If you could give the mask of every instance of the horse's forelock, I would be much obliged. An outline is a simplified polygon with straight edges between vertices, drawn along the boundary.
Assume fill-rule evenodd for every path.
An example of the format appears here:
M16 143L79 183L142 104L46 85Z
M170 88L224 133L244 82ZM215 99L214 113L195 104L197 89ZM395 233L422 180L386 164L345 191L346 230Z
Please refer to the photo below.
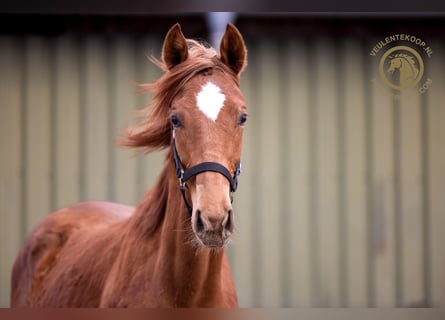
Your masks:
M189 47L189 57L185 61L169 70L163 62L153 57L149 59L165 73L154 83L142 84L140 92L145 93L151 92L153 95L151 104L140 112L144 118L139 124L127 130L123 140L120 144L128 147L139 148L146 152L162 149L169 146L171 138L170 133L170 122L169 118L170 108L173 100L191 78L203 71L213 68L221 69L233 79L238 84L236 75L222 63L216 51L212 48L204 45L194 40L187 39L187 43Z

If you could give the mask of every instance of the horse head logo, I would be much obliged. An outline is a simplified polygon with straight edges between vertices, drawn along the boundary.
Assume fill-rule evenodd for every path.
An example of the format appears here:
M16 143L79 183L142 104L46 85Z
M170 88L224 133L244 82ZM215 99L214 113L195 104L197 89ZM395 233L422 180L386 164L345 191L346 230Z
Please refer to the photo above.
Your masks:
M410 87L416 83L417 77L419 73L419 69L417 68L416 63L412 55L402 53L387 57L390 59L389 63L389 67L386 71L390 74L393 74L397 69L399 72L399 85L402 87Z
M390 49L383 55L380 61L380 74L383 80L390 88L400 90L411 88L415 86L422 78L424 70L423 60L417 51L412 48L405 46L399 46Z

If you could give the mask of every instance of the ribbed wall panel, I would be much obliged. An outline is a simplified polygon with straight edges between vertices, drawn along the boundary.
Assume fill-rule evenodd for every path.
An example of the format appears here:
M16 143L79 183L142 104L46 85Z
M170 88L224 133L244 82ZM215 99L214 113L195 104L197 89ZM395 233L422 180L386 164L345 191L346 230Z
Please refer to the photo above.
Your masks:
M445 72L443 44L433 42L434 54L427 66L433 84L426 94L396 101L385 95L370 82L373 71L369 50L374 42L347 38L340 41L318 36L309 39L290 38L285 41L270 39L246 39L249 49L249 65L241 80L250 115L245 135L243 154L243 170L234 203L237 225L234 242L228 249L241 307L288 307L445 306L445 255L443 251L445 219L445 113L444 100ZM149 103L149 95L137 96L134 83L154 81L161 73L145 58L152 53L159 58L162 38L157 36L83 37L67 36L56 38L37 36L0 36L0 306L9 306L10 271L13 261L25 237L42 218L54 209L87 199L117 201L135 206L143 194L155 181L164 160L164 153L138 155L115 145L124 127L135 122L136 111Z

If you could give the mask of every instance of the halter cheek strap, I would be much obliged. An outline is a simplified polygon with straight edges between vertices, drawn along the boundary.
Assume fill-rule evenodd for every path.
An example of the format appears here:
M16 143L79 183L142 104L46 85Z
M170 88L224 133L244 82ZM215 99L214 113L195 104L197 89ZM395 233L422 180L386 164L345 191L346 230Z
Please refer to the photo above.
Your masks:
M217 172L221 174L226 177L229 182L230 186L230 192L232 193L236 191L238 184L238 176L241 172L241 162L239 161L232 176L228 169L222 165L218 163L214 162L204 162L187 169L185 171L182 169L180 159L176 148L175 137L175 131L173 128L172 133L172 142L173 158L175 166L177 176L179 180L180 190L182 194L184 200L189 213L192 214L192 206L188 202L185 193L185 184L189 179L198 174L207 171ZM231 201L234 199L232 197Z

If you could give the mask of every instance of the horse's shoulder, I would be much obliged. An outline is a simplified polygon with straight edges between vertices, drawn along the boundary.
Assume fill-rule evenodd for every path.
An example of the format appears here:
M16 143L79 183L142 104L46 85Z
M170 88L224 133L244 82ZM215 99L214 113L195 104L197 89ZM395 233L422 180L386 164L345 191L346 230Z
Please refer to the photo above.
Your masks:
M71 249L73 243L79 243L82 238L85 241L89 239L92 241L99 230L104 230L104 227L115 225L131 216L134 209L128 206L105 202L83 202L56 211L46 216L34 229L28 238L25 245L16 262L14 268L13 277L15 282L19 283L21 278L20 271L24 266L28 266L30 273L33 277L30 289L32 293L39 288L46 274L51 271L59 255L68 245Z

